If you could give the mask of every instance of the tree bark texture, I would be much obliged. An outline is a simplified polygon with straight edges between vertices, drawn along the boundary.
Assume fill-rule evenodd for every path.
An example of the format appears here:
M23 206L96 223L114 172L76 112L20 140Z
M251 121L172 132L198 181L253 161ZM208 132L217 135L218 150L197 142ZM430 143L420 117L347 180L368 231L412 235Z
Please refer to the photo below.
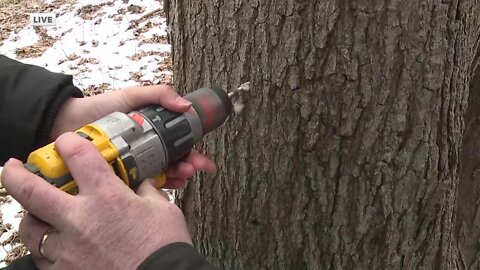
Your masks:
M469 101L469 88L475 65L480 23L479 1L441 0L353 0L282 1L238 0L166 0L165 7L171 32L175 87L184 94L204 85L215 84L229 90L247 81L251 81L251 90L243 95L245 109L205 139L205 148L218 164L216 176L199 175L184 191L179 202L187 218L196 246L212 262L225 269L478 269L480 256L480 184L480 153L477 149L480 125L478 113L480 85ZM466 133L470 144L463 143L465 116L469 114Z

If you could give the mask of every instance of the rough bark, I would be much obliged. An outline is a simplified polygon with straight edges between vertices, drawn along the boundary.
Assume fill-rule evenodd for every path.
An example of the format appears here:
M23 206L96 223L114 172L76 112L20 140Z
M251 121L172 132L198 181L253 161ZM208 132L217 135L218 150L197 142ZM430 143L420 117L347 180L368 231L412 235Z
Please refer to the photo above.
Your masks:
M469 174L480 166L480 154L476 163L460 173L461 151L470 80L474 64L480 25L478 1L444 0L410 0L368 1L327 0L323 1L169 0L165 6L172 35L175 86L183 93L211 83L230 89L250 80L252 88L245 96L245 110L206 139L206 150L220 165L215 177L201 175L184 191L180 204L184 211L197 247L214 263L225 269L462 269L478 264L480 225L476 225L480 187ZM462 151L462 160L472 154Z
M480 72L476 71L470 85L469 106L465 118L465 132L462 144L462 149L460 158L461 170L459 187L457 201L457 207L456 232L460 257L461 269L480 269L480 207L480 128Z

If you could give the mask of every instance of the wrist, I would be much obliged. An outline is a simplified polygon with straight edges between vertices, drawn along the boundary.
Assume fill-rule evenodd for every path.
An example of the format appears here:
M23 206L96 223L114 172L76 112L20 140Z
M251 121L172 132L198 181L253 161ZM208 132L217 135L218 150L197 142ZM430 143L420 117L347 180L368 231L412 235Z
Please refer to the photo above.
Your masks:
M60 107L56 116L50 133L49 142L55 141L57 137L64 133L69 131L73 131L79 127L74 124L78 122L78 115L81 115L80 102L84 98L68 97L63 103Z
M42 117L42 121L38 129L37 135L35 141L34 147L39 147L43 146L51 141L52 136L52 132L54 124L60 113L60 109L65 106L65 102L73 97L83 97L83 93L79 89L72 85L68 85L63 88L55 96L47 108L43 113Z

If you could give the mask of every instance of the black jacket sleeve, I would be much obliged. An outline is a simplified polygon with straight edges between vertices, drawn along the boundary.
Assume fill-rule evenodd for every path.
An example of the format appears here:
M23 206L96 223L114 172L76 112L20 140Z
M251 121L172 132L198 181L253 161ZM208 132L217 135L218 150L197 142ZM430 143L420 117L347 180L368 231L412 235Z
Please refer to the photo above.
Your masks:
M60 107L68 97L83 97L82 92L72 84L72 76L52 72L40 67L19 62L0 54L0 167L11 157L25 161L30 152L48 143L51 129ZM32 270L37 269L30 254L14 261L7 267L1 269L24 270Z
M206 261L198 252L194 247L186 243L177 242L179 243L173 243L158 250L151 255L139 266L138 270L161 270L165 269L172 270L218 270L221 268L218 268Z
M70 97L82 97L83 95L80 89L76 88L72 82L72 76L51 72L43 68L32 65L28 65L0 55L0 166L4 164L8 159L12 157L25 161L30 152L48 143L51 129L59 109L65 100Z
M23 257L21 257L12 262L6 267L0 269L1 270L38 270L38 269L35 264L35 263L31 254L30 254Z
M195 248L188 244L178 242L180 243L174 243L161 248L149 256L138 268L138 270L220 270L220 268L214 266L206 261L198 252ZM18 259L5 268L1 268L0 270L37 270L37 269L30 254L26 256Z

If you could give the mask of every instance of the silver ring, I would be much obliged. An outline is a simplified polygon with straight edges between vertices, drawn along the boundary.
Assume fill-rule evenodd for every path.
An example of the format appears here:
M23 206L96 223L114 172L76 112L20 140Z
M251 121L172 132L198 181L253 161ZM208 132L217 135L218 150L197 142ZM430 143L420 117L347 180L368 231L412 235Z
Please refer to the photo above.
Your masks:
M47 258L44 253L44 245L50 233L52 233L54 230L55 229L51 228L45 232L42 237L41 241L39 243L39 252L43 257Z

